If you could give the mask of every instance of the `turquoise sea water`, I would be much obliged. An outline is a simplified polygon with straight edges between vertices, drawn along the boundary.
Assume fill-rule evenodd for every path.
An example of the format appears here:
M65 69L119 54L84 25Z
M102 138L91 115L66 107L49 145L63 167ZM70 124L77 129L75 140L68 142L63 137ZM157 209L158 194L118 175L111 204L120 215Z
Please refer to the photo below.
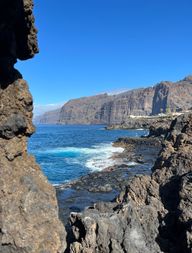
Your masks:
M30 138L28 146L28 151L35 156L37 161L41 166L45 174L52 184L60 184L77 178L83 175L85 175L93 171L101 170L114 164L114 160L110 158L114 153L123 152L123 148L116 148L112 146L112 142L116 140L120 137L129 136L131 137L144 135L148 132L145 130L116 130L108 131L104 129L104 126L100 125L91 125L87 126L77 125L73 126L51 125L38 125L35 134Z

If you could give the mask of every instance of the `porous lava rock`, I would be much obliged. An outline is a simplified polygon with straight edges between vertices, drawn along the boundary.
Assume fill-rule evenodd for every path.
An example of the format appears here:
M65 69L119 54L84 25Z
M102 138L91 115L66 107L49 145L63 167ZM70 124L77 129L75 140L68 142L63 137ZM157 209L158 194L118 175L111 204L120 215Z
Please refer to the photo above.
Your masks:
M63 253L66 247L65 230L58 217L58 210L56 197L54 188L51 186L33 157L27 153L27 140L33 133L35 129L32 123L32 119L33 101L26 82L21 78L21 74L13 67L17 59L28 59L38 52L37 46L36 33L34 26L34 18L32 13L33 3L31 0L2 0L0 3L0 253Z
M36 37L37 31L34 26L33 5L33 0L1 0L0 3L0 73L1 85L5 82L13 82L16 74L20 75L14 68L14 64L16 63L17 59L24 60L31 58L38 52L37 35Z

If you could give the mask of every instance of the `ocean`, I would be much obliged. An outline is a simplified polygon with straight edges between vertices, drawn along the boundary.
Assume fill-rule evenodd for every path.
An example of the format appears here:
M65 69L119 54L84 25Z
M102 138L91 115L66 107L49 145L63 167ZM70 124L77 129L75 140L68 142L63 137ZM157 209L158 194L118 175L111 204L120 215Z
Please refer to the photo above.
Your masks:
M105 130L105 126L99 125L36 125L36 133L29 139L28 148L29 153L33 154L40 165L44 173L52 184L55 185L61 184L78 178L89 173L100 170L113 165L115 161L110 157L115 153L123 152L123 148L119 147L113 147L112 143L120 137L136 137L147 134L147 130Z

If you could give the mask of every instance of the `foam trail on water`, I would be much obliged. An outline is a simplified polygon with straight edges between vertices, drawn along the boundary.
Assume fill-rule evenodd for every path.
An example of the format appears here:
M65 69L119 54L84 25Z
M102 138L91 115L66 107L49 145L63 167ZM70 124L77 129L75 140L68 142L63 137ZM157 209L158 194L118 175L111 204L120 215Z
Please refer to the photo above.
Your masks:
M100 171L108 167L115 165L117 162L111 157L116 153L122 153L124 150L124 148L118 147L113 147L111 143L110 145L101 145L97 147L96 147L98 152L92 157L86 161L85 166L91 170L94 171Z
M102 144L90 147L90 148L67 147L51 149L40 151L37 153L51 155L61 157L69 164L78 164L86 167L92 171L97 171L102 170L108 167L112 166L116 163L114 159L112 158L113 154L118 153L122 153L124 150L124 148L118 147L113 147L112 143L108 144Z

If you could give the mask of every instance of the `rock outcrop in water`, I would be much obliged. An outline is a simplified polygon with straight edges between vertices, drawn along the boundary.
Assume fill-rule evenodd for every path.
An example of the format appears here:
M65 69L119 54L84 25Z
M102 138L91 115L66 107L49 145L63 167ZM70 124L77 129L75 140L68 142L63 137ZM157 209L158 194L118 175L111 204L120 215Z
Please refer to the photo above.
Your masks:
M105 94L94 96L70 100L60 109L59 116L57 110L55 118L50 123L73 124L106 124L110 125L117 124L129 124L129 115L142 116L155 115L160 113L179 112L188 110L192 108L192 77L188 76L182 80L175 83L169 82L162 82L152 87L132 90L116 95L109 95ZM37 121L45 124L50 122L48 115L44 113ZM53 114L51 114L51 118L53 119Z
M28 59L38 52L37 46L36 33L34 26L34 18L32 14L33 4L31 0L4 0L0 2L0 116L0 215L0 253L62 253L65 248L65 231L61 223L58 218L58 210L56 197L54 188L50 185L32 156L27 153L27 139L35 131L32 120L33 101L26 82L22 78L20 73L14 69L14 65L17 59Z
M81 213L71 213L71 220L73 235L73 241L70 246L70 252L81 253L110 253L122 253L126 252L133 253L166 253L191 253L192 245L192 160L192 114L177 117L172 123L162 149L152 171L152 175L135 176L127 185L124 191L117 197L116 201L109 203L102 202L95 204L94 208L88 209Z

